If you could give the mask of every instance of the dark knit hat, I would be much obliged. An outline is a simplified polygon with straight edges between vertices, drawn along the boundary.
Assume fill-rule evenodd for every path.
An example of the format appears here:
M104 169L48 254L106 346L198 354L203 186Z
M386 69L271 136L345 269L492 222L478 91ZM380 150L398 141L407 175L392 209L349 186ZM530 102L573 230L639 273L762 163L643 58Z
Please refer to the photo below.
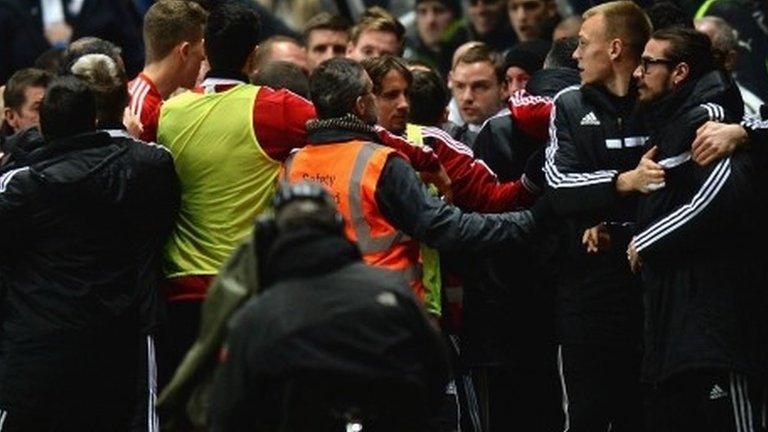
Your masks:
M511 67L515 66L525 70L528 74L532 74L538 70L542 69L544 61L550 49L551 43L547 41L539 40L532 40L518 43L511 48L506 54L504 62L504 69L505 71Z
M445 5L449 9L451 10L456 18L462 17L463 13L460 2L460 0L416 0L414 8L418 7L418 4L426 1L437 1Z

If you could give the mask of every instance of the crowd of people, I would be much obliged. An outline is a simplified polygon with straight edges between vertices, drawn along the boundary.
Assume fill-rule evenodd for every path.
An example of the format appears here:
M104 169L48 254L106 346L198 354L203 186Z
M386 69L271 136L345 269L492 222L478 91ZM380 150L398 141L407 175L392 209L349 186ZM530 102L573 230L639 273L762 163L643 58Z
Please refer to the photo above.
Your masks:
M759 224L768 214L768 107L768 30L765 4L743 0L672 2L518 0L417 0L413 2L293 1L41 1L32 6L0 0L2 109L0 152L0 431L403 431L768 432L768 276L763 249L768 236Z

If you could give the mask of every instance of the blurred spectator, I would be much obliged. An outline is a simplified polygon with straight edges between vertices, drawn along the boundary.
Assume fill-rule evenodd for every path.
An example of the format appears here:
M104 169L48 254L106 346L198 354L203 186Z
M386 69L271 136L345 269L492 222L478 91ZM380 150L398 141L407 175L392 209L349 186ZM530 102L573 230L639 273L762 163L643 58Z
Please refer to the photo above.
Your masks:
M739 57L738 35L734 29L728 25L726 21L721 18L712 16L709 16L695 19L695 29L708 35L712 43L712 47L715 54L715 58L721 68L734 78L742 97L744 104L744 111L745 115L756 116L760 116L760 108L764 102L756 95L741 84L737 72Z
M277 17L279 17L284 24L294 32L301 32L312 18L328 8L333 2L328 0L252 0L271 12ZM271 37L276 35L268 35Z
M304 73L308 74L308 68L307 53L305 49L298 40L287 36L272 36L261 43L257 49L257 53L254 62L254 68L252 73L258 73L260 69L271 62L278 61L286 61L294 64L300 68Z
M559 17L557 7L555 0L508 0L507 3L509 18L519 41L527 41L535 39L552 40L552 32L559 21Z
M451 69L451 57L456 48L468 39L466 29L463 25L461 5L458 0L419 0L415 2L416 14L416 34L408 39L409 50L405 53L407 58L420 61L438 70L445 78Z
M156 140L160 108L164 100L169 98L178 88L194 88L205 56L203 46L203 34L208 13L196 3L183 0L165 0L155 3L145 15L143 31L146 48L146 63L143 70L129 85L131 100L129 107L132 114L138 118L142 128L140 139L151 142Z
M380 56L387 54L398 56L402 55L405 29L401 23L385 10L379 7L372 7L365 12L358 23L351 29L349 42L347 48L346 56L359 62L367 58Z
M308 21L304 34L304 41L306 45L307 59L307 64L310 72L316 68L320 63L331 58L338 57L344 57L349 41L349 33L350 25L345 19L338 15L334 15L326 12L322 12Z
M571 37L577 37L583 20L580 16L573 15L560 21L560 23L554 28L552 39L554 40L558 40Z
M469 3L467 26L470 34L470 39L483 42L496 51L503 52L512 46L517 42L517 37L511 26L506 10L506 0L470 0Z
M46 88L54 76L45 70L31 68L19 70L7 82L3 96L4 102L4 110L3 114L5 119L4 127L7 128L4 135L10 135L31 127L39 127L40 120L39 115L39 110L45 94Z
M741 84L763 100L768 100L768 3L764 1L752 0L713 0L704 2L696 12L694 18L701 18L705 16L716 16L722 18L737 32L739 49L739 61L736 69Z
M272 61L264 66L255 73L251 75L250 80L252 84L259 86L267 86L273 89L286 89L306 99L309 99L309 83L307 74L294 63L283 61Z
M485 121L495 115L503 108L503 104L507 97L504 84L504 75L503 66L498 55L483 46L468 49L458 60L451 73L451 82L453 95L457 102L461 116L465 123L461 129L452 133L456 139L471 147L477 134Z
M51 48L39 56L35 61L34 68L45 70L53 74L58 74L61 67L61 63L64 57L64 53L61 49Z
M40 30L35 25L33 18L25 4L20 0L0 0L0 83L4 83L17 70L33 66L35 60L47 50L50 46Z
M654 30L658 30L671 27L693 28L693 24L692 17L682 8L677 4L669 0L655 1L646 11Z
M550 48L551 43L541 40L532 40L519 43L510 49L507 53L504 60L505 79L508 95L511 96L515 91L524 89L526 84L532 75L542 68L546 56Z

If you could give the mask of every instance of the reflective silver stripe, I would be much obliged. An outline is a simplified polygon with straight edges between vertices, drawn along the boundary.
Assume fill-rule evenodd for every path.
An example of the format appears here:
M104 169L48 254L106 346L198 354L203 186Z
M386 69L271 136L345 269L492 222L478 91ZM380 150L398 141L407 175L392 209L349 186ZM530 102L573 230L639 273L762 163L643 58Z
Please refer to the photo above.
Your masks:
M557 360L557 364L559 376L561 384L562 396L562 407L564 415L564 427L563 432L568 432L570 428L569 401L564 373L564 365L562 351L562 345L558 345Z
M606 139L605 141L607 149L621 149L622 147L622 140L620 139Z
M687 151L676 156L664 159L658 162L663 168L668 169L674 168L683 164L687 162L691 159L691 152Z
M0 410L0 412L3 414L0 414L0 431L2 431L4 427L4 424L6 420L8 412L4 410Z
M742 428L740 411L739 406L739 399L737 394L736 385L733 372L730 372L730 382L731 398L734 415L735 423L735 432L745 432Z
M648 136L630 136L632 137L628 137L624 138L624 145L628 148L643 146L648 139Z
M159 432L159 419L155 407L157 400L157 369L154 340L151 335L147 335L146 340L147 346L148 386L148 415L147 420L148 432Z
M349 190L348 190L351 225L356 234L358 246L362 254L367 254L383 252L388 250L395 244L405 239L404 234L399 231L388 235L377 237L372 236L370 227L364 216L361 189L362 181L365 169L378 147L375 143L364 143L361 148L355 160L349 183Z

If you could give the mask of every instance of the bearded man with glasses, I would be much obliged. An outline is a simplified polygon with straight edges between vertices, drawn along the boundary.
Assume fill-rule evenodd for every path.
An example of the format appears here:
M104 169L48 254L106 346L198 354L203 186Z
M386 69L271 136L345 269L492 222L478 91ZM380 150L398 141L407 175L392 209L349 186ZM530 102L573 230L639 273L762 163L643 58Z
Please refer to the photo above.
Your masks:
M645 147L656 147L658 164L664 168L664 183L640 200L636 232L627 253L633 270L642 272L645 312L644 356L641 377L653 389L648 396L648 429L655 431L765 431L765 378L768 341L768 323L763 316L768 302L763 246L767 235L755 222L765 219L765 202L759 198L759 173L749 152L742 151L720 158L707 166L700 166L692 160L691 145L699 128L707 121L736 122L742 118L743 105L736 84L717 68L708 37L691 29L672 28L656 31L645 47L640 64L634 73L638 83L638 108L645 113L650 135Z

